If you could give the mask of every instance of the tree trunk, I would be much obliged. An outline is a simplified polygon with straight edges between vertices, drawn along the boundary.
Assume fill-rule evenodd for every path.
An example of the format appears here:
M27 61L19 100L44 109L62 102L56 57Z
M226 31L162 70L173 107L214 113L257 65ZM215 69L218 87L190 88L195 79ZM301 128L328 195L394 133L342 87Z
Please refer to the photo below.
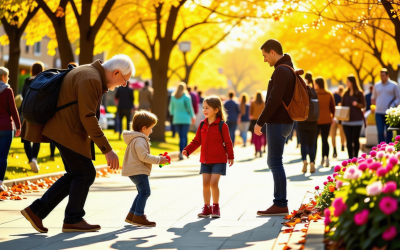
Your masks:
M9 40L9 58L8 62L7 67L9 71L9 82L8 82L11 88L13 89L14 95L18 95L18 89L19 67L19 61L21 52L20 47L20 39L21 37L14 33L16 33L17 32L13 32L13 34L8 34Z
M167 74L168 66L164 68L159 66L161 66L159 62L156 62L152 65L150 65L152 74L152 81L154 90L154 94L153 99L151 110L158 118L158 122L154 129L154 131L151 136L152 140L156 141L165 142L165 123L167 115L168 103L168 95L167 86L169 78Z
M65 17L61 18L56 18L58 19L56 23L52 23L55 30L58 46L58 50L60 55L61 63L61 68L65 68L64 69L68 68L68 64L71 62L75 62L74 54L68 36L65 21Z
M94 43L94 41L89 40L85 39L85 35L83 34L81 34L80 41L80 45L79 64L81 65L85 64L89 64L93 62Z
M189 81L191 72L193 68L193 65L187 65L189 66L185 66L185 78L183 79L183 83L184 81L187 85L188 87L189 85Z

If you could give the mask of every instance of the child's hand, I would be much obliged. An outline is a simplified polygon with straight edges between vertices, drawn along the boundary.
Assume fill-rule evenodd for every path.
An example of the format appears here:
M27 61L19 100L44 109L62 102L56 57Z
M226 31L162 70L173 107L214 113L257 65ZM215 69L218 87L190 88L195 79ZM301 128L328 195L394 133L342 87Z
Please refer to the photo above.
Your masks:
M185 150L183 150L182 153L184 156L188 157L188 152Z
M229 168L230 167L234 164L234 159L228 159Z
M168 163L168 161L167 157L164 156L160 156L160 163L158 164L164 164Z

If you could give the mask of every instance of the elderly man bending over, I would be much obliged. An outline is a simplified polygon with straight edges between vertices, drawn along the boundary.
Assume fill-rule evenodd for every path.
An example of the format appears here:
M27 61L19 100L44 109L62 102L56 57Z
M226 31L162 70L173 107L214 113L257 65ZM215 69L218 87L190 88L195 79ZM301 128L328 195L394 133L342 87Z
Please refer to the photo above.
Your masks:
M23 215L37 231L44 233L49 230L43 226L42 221L65 197L70 196L65 212L65 217L62 232L85 232L96 231L100 229L100 225L90 225L83 218L85 214L84 207L88 192L96 177L96 172L92 161L95 157L94 144L98 147L105 156L108 164L113 169L117 169L119 165L119 160L99 125L98 121L100 114L100 106L103 94L120 86L126 86L128 80L135 70L132 60L127 55L117 55L103 64L98 60L91 64L78 67L67 74L63 80L57 105L58 107L77 100L77 104L68 107L57 112L45 125L35 125L24 122L22 129L22 136L25 140L33 142L53 142L59 150L65 167L66 173L52 185L42 197L36 200L28 207L21 211Z

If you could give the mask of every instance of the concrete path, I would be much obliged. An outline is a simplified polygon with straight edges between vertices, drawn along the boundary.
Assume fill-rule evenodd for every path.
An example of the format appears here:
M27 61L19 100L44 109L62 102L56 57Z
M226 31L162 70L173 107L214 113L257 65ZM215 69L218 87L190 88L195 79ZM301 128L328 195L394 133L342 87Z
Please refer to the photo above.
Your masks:
M118 175L97 179L91 188L85 207L86 214L85 219L90 223L100 224L102 228L99 232L87 233L62 233L61 230L67 198L44 220L44 225L49 228L49 233L38 234L21 215L19 211L27 206L43 193L26 194L27 200L0 202L0 250L37 249L45 250L68 249L224 249L281 249L281 247L274 248L275 241L282 227L282 216L260 217L256 215L257 210L264 210L272 204L273 196L273 182L272 175L266 164L266 155L261 158L254 158L254 148L249 146L245 148L238 146L235 148L236 158L234 166L228 169L227 176L221 178L220 185L221 199L220 197L221 219L198 219L197 215L201 210L203 204L202 193L202 179L199 173L199 155L193 155L190 159L175 163L162 169L155 165L150 180L152 191L145 210L149 219L158 223L156 228L140 228L123 222L137 193L129 178ZM312 191L315 185L321 185L326 176L332 173L332 169L319 167L314 175L301 173L300 150L292 143L285 148L284 160L288 183L289 210L298 209L307 191ZM338 162L346 158L346 154L340 152Z

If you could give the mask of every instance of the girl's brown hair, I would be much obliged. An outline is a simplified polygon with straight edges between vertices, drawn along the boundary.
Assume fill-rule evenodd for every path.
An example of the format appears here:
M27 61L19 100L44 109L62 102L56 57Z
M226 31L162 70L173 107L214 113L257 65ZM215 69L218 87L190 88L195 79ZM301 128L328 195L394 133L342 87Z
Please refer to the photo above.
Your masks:
M214 96L210 96L204 99L204 103L205 101L210 107L214 109L218 109L218 114L217 112L216 116L219 117L224 121L226 121L227 118L227 114L225 109L220 98L218 96L212 95Z
M358 84L356 79L354 75L349 75L347 78L351 83L352 84L353 94L356 95L360 92L362 93L363 92L359 85ZM343 93L346 94L350 94L350 88L346 88L345 92Z
M241 97L240 98L241 102L240 105L241 115L245 115L246 113L246 105L248 101L249 97L247 93L242 93Z
M133 119L131 123L130 129L134 131L141 132L142 132L142 128L144 127L148 128L157 123L158 119L156 115L150 112L144 110L140 110L135 112Z
M254 102L258 104L260 104L264 103L263 96L262 97L262 93L259 89L255 94L254 100L255 100Z

